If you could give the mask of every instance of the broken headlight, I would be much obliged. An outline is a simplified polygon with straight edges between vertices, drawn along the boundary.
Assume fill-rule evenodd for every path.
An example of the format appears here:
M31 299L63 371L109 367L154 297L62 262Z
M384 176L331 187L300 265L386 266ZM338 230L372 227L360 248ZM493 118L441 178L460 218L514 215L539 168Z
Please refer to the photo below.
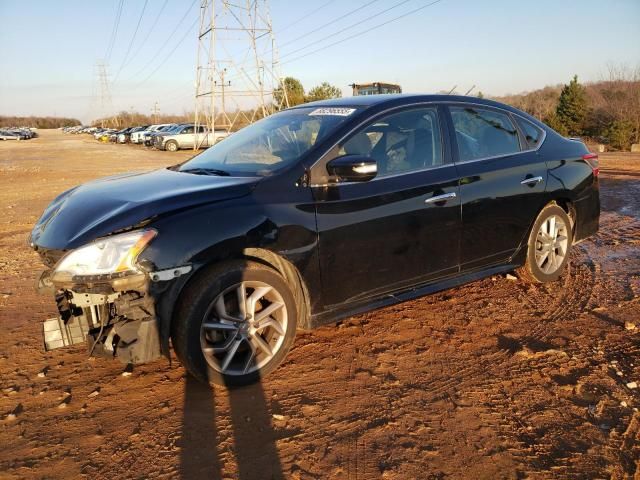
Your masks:
M99 239L66 254L55 267L51 279L55 283L82 282L91 282L123 277L133 273L141 273L136 261L139 255L156 235L156 231L152 229L145 229L111 236Z

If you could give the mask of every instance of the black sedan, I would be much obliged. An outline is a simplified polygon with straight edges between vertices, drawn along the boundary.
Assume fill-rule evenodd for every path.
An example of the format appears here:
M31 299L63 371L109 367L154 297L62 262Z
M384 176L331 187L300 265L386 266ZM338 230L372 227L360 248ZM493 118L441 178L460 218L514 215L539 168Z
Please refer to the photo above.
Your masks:
M598 231L599 219L598 161L580 141L567 139L525 113L496 102L468 97L429 95L381 95L317 102L286 110L259 121L182 164L142 174L122 175L93 181L64 192L51 203L33 229L30 240L49 268L40 279L41 289L54 291L60 316L44 323L45 346L50 349L87 341L91 354L104 354L127 363L143 363L169 353L170 342L187 370L202 381L226 385L251 383L276 368L290 349L297 329L305 329L513 269L530 282L557 281L568 261L571 246Z

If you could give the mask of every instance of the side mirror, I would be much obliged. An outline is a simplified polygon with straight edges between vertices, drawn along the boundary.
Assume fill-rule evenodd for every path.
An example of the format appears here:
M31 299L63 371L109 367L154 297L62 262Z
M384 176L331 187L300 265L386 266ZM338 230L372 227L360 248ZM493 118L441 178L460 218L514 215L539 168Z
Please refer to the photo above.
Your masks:
M373 179L377 174L377 164L376 160L368 156L351 154L353 155L344 155L331 160L327 165L327 170L330 175L338 177L341 181L356 182L364 182Z

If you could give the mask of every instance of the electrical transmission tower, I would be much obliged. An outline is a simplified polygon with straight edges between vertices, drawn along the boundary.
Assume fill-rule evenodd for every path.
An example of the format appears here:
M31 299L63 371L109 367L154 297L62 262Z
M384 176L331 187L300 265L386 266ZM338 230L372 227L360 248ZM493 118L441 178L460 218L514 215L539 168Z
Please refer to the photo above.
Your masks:
M97 102L99 112L99 116L101 123L101 127L105 127L107 117L113 113L113 107L109 85L109 81L106 64L103 62L98 62L96 66L98 81L99 100ZM119 126L119 118L115 115L114 120L116 126Z
M159 107L159 103L160 102L156 101L152 110L154 124L158 124L158 120L160 111Z
M196 72L195 115L196 132L200 125L205 126L208 133L217 130L231 131L288 106L287 94L280 76L276 44L266 0L201 0L200 13L200 27L198 37L198 58ZM193 148L200 148L207 136L203 135Z

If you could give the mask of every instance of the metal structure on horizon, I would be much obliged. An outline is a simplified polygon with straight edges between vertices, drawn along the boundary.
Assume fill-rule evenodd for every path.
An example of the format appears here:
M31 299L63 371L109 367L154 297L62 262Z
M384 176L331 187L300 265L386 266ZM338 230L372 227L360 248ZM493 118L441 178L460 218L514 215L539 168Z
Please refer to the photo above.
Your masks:
M102 127L104 128L108 118L113 113L113 105L111 96L107 66L103 61L98 61L96 64L96 74L98 78L98 92L94 92L94 98L93 103L99 112L98 115ZM114 115L113 119L116 126L119 126L119 117Z
M278 55L267 0L239 0L232 2L225 0L201 0L195 92L195 119L196 133L202 125L207 133L212 133L216 130L232 131L290 105L280 77ZM195 149L201 147L207 136L202 134L201 140L194 145Z
M159 106L159 102L157 101L155 101L152 111L154 125L158 123L158 121L160 111Z

